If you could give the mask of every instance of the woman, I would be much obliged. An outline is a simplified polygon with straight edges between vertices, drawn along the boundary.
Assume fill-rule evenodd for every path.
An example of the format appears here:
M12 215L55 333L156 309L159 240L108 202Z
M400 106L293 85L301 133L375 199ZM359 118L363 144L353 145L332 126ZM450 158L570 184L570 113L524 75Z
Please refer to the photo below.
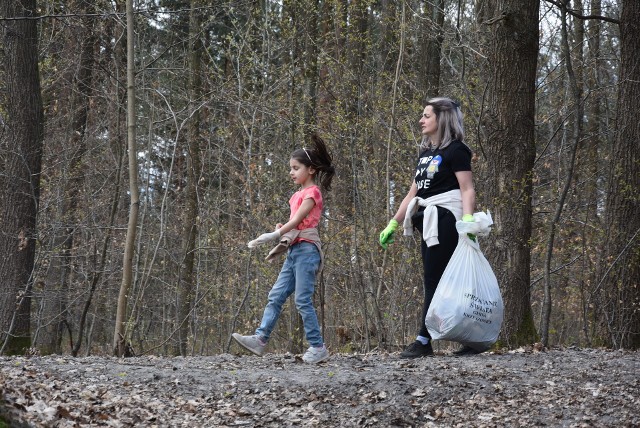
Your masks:
M447 98L433 98L426 103L420 123L423 138L414 181L398 210L385 229L380 233L379 242L384 249L393 241L393 235L400 222L403 222L404 234L411 235L413 226L422 233L421 252L423 264L424 286L424 301L421 320L421 327L415 341L399 355L403 358L414 358L433 355L431 339L425 324L425 318L439 281L458 243L458 234L455 227L456 220L473 221L473 212L475 205L475 192L472 181L471 162L471 151L464 141L463 116L457 103ZM466 347L457 353L459 355L474 352Z

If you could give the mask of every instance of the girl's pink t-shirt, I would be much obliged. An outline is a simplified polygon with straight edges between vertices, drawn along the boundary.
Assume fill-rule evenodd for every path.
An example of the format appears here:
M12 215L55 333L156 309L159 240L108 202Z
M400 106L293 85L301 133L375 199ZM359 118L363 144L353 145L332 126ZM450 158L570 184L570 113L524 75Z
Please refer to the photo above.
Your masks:
M292 195L289 201L290 209L291 210L290 219L292 218L299 209L303 201L310 198L314 200L315 204L308 215L301 221L297 227L297 229L301 230L309 228L314 228L318 226L322 211L323 203L321 191L317 185L314 185L296 192Z

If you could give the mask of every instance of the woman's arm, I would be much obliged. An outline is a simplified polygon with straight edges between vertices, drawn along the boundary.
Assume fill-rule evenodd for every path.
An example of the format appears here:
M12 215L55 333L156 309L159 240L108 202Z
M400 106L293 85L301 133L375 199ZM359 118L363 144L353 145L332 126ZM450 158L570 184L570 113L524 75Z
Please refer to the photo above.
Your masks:
M296 228L311 211L315 205L315 200L312 198L306 198L302 203L298 210L290 220L286 223L278 228L278 224L276 227L279 232L281 236L290 231Z
M396 213L393 218L402 226L406 213L407 208L410 202L417 194L417 186L414 180L410 189L405 197L401 203Z
M475 191L473 186L472 173L471 171L459 171L454 173L455 174L459 184L461 192L462 200L463 215L468 214L473 214L475 207Z

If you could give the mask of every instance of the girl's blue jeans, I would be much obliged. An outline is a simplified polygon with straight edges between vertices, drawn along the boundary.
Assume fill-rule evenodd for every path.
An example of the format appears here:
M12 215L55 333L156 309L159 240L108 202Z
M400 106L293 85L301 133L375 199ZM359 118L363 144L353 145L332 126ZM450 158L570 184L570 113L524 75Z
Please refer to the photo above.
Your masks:
M312 300L314 292L316 275L320 262L320 254L315 244L307 242L300 242L290 247L286 259L278 277L268 296L268 302L265 308L261 323L255 334L262 338L265 342L268 341L282 310L283 305L288 297L295 291L295 305L302 318L306 338L310 345L316 347L323 347L323 341L315 309Z

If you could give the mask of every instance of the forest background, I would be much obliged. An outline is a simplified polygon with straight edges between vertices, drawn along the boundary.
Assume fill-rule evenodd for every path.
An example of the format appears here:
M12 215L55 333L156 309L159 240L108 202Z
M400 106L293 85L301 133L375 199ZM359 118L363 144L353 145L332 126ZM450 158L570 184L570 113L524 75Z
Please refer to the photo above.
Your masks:
M295 190L288 177L288 155L317 131L331 147L337 172L320 225L326 264L317 287L316 304L327 344L333 352L395 350L412 340L421 316L422 287L418 238L400 238L384 252L376 240L411 184L420 141L418 121L426 99L443 94L459 101L465 114L466 142L474 151L473 165L478 210L491 210L495 223L493 234L480 243L496 274L505 300L505 321L498 346L513 347L534 342L636 348L640 346L640 207L639 202L640 2L604 0L401 0L175 0L44 0L2 0L0 12L3 40L0 55L0 145L1 177L0 354L24 353L209 355L229 351L231 332L251 333L260 319L266 296L281 266L265 262L266 249L248 250L246 242L288 218L288 199ZM299 352L304 348L303 330L294 306L286 306L272 341L272 350Z

